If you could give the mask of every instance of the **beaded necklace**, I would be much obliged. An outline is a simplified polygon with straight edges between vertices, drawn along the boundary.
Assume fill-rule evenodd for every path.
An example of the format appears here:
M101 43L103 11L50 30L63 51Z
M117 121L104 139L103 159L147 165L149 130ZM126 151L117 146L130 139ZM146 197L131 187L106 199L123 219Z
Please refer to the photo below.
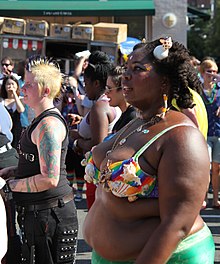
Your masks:
M203 98L206 105L212 104L216 99L217 97L218 91L217 86L218 85L214 84L214 87L211 92L211 96L209 98L208 94L207 96L203 90L202 94L202 98Z
M106 152L106 156L107 156L112 152L118 147L120 146L120 147L124 145L128 138L135 133L139 133L141 132L145 134L146 134L150 131L147 129L143 129L143 127L147 126L151 126L157 123L162 119L163 113L160 114L158 114L146 122L142 124L133 130L125 136L126 137L121 138L122 136L132 124L136 122L136 121L141 118L136 118L125 126L122 130L118 135L113 143L112 148Z

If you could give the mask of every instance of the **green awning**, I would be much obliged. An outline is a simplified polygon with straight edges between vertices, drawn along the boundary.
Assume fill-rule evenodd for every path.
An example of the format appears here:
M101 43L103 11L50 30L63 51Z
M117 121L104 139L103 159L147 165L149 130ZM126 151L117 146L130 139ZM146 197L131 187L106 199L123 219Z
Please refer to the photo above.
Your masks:
M21 16L139 16L139 15L143 16L154 15L155 13L155 9L153 0L120 0L122 1L114 0L77 0L79 1L71 0L65 0L61 1L55 0L42 0L44 1L34 0L30 1L26 0L0 0L0 16L8 16L12 17Z

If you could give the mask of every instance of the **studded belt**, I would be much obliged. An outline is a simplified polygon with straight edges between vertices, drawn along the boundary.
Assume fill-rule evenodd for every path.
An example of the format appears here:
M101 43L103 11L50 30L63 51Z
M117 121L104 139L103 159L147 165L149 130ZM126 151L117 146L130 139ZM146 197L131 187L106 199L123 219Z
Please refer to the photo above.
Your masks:
M50 202L46 202L41 204L21 205L17 205L16 207L19 213L20 210L21 211L29 212L34 211L39 211L51 208L57 207L61 207L65 204L73 200L73 194L72 192L56 200Z

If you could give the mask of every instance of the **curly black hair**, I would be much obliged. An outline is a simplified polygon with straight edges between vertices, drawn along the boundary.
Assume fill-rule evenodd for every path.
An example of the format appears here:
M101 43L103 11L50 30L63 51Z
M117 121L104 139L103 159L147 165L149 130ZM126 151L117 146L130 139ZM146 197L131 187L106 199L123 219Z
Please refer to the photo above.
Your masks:
M177 104L180 108L193 108L194 104L193 103L193 99L189 89L190 88L201 94L202 90L202 85L200 81L196 71L190 63L190 54L188 49L182 44L178 42L174 41L173 42L172 46L169 50L168 57L161 60L155 58L153 52L156 46L162 45L159 39L146 44L143 48L150 62L154 63L154 68L157 73L168 78L171 86L171 90L169 95L170 101L172 98L176 98Z
M113 64L111 61L109 56L105 53L101 51L93 51L89 57L89 63L87 68L85 69L84 76L88 78L92 81L99 80L101 89L103 92L105 89L106 83L109 71L113 68Z

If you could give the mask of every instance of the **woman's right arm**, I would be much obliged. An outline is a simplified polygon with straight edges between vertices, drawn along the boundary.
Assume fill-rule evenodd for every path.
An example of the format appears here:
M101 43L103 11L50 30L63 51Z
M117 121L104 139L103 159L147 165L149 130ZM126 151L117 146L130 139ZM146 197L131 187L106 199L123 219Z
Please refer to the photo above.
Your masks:
M87 140L81 139L78 140L78 144L79 148L83 149L84 152L90 151L92 147L102 142L104 138L108 135L108 128L109 124L108 115L107 116L108 109L106 108L106 104L107 103L99 101L101 102L96 102L96 103L92 108L90 112L89 118L91 133L91 139Z

